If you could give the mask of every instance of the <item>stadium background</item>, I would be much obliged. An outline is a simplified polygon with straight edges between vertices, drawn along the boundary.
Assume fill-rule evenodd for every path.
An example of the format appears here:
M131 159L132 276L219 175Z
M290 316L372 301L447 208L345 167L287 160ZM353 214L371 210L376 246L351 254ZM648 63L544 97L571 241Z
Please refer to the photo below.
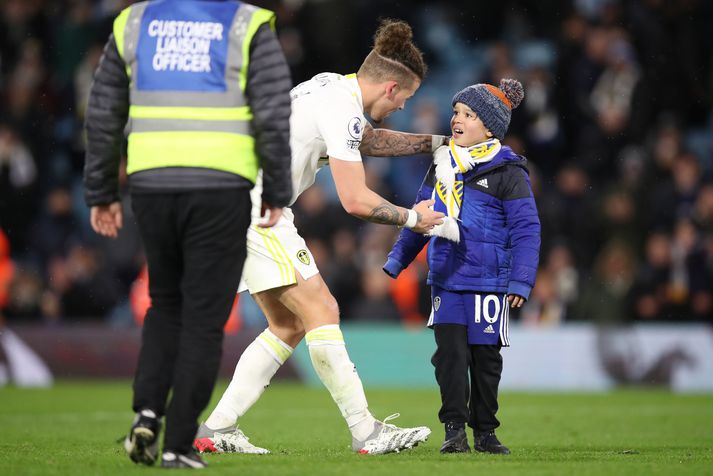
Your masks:
M528 345L514 343L513 356L552 351L582 328L591 364L604 373L598 389L620 384L654 383L678 388L682 379L699 389L713 386L709 355L713 350L713 39L708 30L713 18L713 3L702 0L675 2L644 0L503 1L499 2L291 0L253 2L277 11L279 34L296 84L321 71L354 72L371 46L371 36L381 16L409 20L430 67L428 78L404 111L394 114L385 126L413 132L448 133L451 96L465 85L515 76L525 85L526 98L514 115L506 143L528 159L544 231L540 270L532 297L521 312L513 314L515 330ZM125 192L126 225L116 242L93 234L82 197L83 114L91 79L116 13L131 2L116 0L2 0L0 8L0 328L4 325L0 382L43 382L26 363L37 353L56 377L130 377L142 313L147 304L141 247ZM380 269L395 237L395 229L358 221L341 210L328 171L321 172L317 185L305 192L295 207L298 225L339 304L357 363L378 351L381 341L397 356L416 346L415 369L365 378L366 384L429 385L431 340L423 325L430 309L423 257L394 283ZM393 159L365 158L369 186L400 205L411 204L426 169L429 156ZM228 376L239 353L265 322L249 296L238 301L229 325L222 376ZM313 378L298 357L281 377ZM589 383L576 379L552 384L554 388L588 388ZM694 336L704 336L698 345L690 345ZM368 375L369 363L359 367Z

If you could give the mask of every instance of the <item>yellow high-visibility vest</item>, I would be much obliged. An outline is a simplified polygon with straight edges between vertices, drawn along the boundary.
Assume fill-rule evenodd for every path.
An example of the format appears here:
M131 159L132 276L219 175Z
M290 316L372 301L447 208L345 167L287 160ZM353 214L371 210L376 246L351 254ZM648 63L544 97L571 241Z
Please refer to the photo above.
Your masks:
M129 119L125 131L128 135L128 174L151 169L170 167L202 167L234 173L255 183L259 166L251 127L252 113L245 96L250 44L259 27L267 23L274 29L275 16L273 12L243 3L228 2L237 8L231 22L226 25L206 20L206 15L195 15L196 19L191 18L191 11L201 7L201 2L174 2L163 10L169 13L164 20L151 2L139 2L123 10L114 22L113 31L118 51L125 64L131 85ZM210 74L211 68L223 73L221 87L200 88L207 80L199 74ZM224 51L220 58L212 57L211 41L221 41ZM180 71L181 84L175 83L176 70ZM192 78L196 78L197 87L192 87ZM187 11L180 12L185 4ZM215 83L215 75L209 79Z

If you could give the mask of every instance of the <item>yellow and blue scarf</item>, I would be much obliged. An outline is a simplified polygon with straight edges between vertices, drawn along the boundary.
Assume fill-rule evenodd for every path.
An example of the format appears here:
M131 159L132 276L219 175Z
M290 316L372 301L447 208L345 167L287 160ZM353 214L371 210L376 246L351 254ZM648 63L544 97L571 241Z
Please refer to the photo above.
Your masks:
M467 147L462 147L455 144L451 137L448 145L441 146L434 153L434 163L436 167L436 181L432 196L435 201L434 210L442 212L446 215L442 224L434 227L427 235L432 236L439 236L455 242L460 242L460 234L457 222L459 218L463 197L463 175L469 171L476 165L491 161L501 149L501 142L497 139L493 139Z

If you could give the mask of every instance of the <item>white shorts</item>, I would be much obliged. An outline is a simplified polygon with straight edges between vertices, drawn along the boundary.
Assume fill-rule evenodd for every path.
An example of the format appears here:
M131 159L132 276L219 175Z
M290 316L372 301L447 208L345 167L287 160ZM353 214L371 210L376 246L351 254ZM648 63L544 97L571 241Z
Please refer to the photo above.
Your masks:
M247 256L244 266L238 292L248 290L251 294L296 283L296 272L299 272L303 279L307 279L319 273L316 263L304 240L298 233L293 221L293 216L290 208L285 208L282 215L277 224L270 228L261 228L256 225L257 220L253 219L247 233Z

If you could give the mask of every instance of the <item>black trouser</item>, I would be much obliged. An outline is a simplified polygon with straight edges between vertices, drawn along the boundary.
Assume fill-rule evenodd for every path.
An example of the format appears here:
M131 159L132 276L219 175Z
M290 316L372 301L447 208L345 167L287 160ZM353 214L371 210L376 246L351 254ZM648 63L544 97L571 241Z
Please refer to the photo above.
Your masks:
M223 328L229 315L239 283L246 254L246 238L251 206L249 190L228 189L193 191L178 193L132 194L133 208L144 244L148 266L151 303L144 322L141 350L134 382L133 410L152 409L159 415L166 415L164 449L184 453L190 451L197 428L197 418L209 402L216 379L222 351ZM170 402L167 407L168 391L172 391Z
M437 349L431 361L435 368L435 375L440 388L442 406L439 412L439 418L442 423L451 422L466 423L477 432L494 431L500 424L496 416L498 408L497 395L503 366L500 345L469 345L467 341L467 326L455 324L437 324L433 326ZM470 371L470 386L467 378Z

